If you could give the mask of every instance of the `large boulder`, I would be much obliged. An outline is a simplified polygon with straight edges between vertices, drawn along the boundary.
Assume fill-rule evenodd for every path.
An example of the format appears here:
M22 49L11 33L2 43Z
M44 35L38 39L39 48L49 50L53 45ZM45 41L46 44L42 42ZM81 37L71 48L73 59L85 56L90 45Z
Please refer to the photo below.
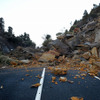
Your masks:
M67 40L65 40L65 43L69 45L71 49L75 49L75 48L79 43L80 45L81 40L81 36L77 35Z
M61 55L65 55L70 53L71 51L70 47L69 46L65 44L61 41L57 39L53 41L50 43L55 49L56 47L56 51L57 49L58 51Z
M50 51L43 53L41 57L40 57L38 61L43 62L45 62L54 61L56 56L59 56L59 53L57 51L51 50Z

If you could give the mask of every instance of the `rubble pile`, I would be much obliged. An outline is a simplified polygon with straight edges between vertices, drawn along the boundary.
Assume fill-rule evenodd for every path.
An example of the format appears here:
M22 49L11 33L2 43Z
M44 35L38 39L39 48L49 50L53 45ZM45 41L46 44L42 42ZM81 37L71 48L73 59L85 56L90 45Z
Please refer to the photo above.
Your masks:
M76 28L75 26L72 31L67 32L67 34L62 34L58 35L56 40L50 40L46 45L47 51L45 51L44 46L37 48L26 47L26 48L18 46L17 48L13 50L7 55L9 59L4 59L3 62L4 62L8 61L9 63L7 64L13 67L48 67L48 69L50 69L52 74L57 75L66 75L68 70L72 69L73 70L77 70L84 71L93 76L98 75L98 73L100 70L100 18L99 14L97 18L90 19L92 20L83 21L83 19L79 22L76 24ZM98 8L99 10L99 7ZM1 61L2 63L2 60Z
M34 49L30 47L25 48L21 47L17 47L15 50L11 51L8 55L9 58L14 59L8 63L14 67L23 67L21 66L28 67L48 67L54 75L64 75L68 73L66 72L70 69L76 70L85 71L91 75L97 75L100 70L100 33L100 27L99 29L100 22L100 18L98 17L97 19L91 22L89 22L79 31L74 34L67 34L59 35L56 40L52 40L48 45L50 45L51 48L47 48L50 49L47 51L43 50L43 47L36 49Z

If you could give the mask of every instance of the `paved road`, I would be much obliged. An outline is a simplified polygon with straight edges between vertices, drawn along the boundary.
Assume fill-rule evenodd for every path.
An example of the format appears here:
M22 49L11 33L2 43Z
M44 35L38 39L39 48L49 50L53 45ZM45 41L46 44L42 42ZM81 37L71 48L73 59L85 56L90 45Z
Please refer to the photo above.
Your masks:
M37 90L37 88L30 88L31 85L39 82L39 79L35 77L39 74L41 74L42 70L43 69L31 69L25 70L27 69L2 69L4 70L0 70L0 85L3 85L4 88L0 90L0 100L34 100ZM29 74L29 76L24 76L27 74ZM24 78L24 80L21 79Z
M57 85L51 82L52 73L51 75L51 73L47 71L47 68L46 70L44 82L42 93L42 95L41 100L69 100L70 97L74 96L83 97L84 99L85 100L100 100L100 80L97 79L87 75L88 76L84 77L85 79L80 78L74 79L74 76L77 74L79 74L78 71L73 71L69 70L67 75L65 75L68 79L74 81L74 83L73 84L66 82L65 83L59 82L59 76L56 76L57 79L55 80L59 83ZM0 89L0 100L34 100L37 92L37 88L30 88L31 85L39 82L41 80L35 77L35 76L39 75L37 74L41 75L43 68L28 68L28 70L24 69L0 69L0 86L4 85L3 86L3 89ZM29 74L29 76L24 76L27 74ZM23 78L24 78L24 80L20 80Z
M52 77L51 73L49 76L47 72L46 74L46 77L45 78L43 92L42 96L42 100L69 100L69 98L73 96L82 97L85 99L83 100L100 100L100 80L93 78L87 75L88 76L84 77L85 79L80 78L74 79L74 76L78 74L78 71L68 71L68 74L66 75L68 80L71 80L75 82L72 84L67 82L63 83L62 83L58 81L59 77L58 75L57 78L58 85L51 83L51 75Z

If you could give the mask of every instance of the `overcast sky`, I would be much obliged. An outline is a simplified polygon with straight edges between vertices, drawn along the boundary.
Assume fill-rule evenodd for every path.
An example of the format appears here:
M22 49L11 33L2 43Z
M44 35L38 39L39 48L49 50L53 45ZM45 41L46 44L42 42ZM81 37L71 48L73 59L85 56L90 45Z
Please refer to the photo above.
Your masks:
M0 0L0 17L3 17L5 22L5 30L7 30L8 26L9 26L13 27L13 31L16 36L17 36L24 33L25 32L29 34L32 41L33 41L38 45L36 46L40 46L44 40L41 38L45 35L43 34L49 34L53 37L51 38L54 39L56 38L56 33L61 32L62 32L66 29L69 29L70 27L70 22L74 22L75 18L76 19L78 20L82 18L84 10L86 9L89 13L92 8L93 8L93 4L97 4L97 6L100 2L99 0Z

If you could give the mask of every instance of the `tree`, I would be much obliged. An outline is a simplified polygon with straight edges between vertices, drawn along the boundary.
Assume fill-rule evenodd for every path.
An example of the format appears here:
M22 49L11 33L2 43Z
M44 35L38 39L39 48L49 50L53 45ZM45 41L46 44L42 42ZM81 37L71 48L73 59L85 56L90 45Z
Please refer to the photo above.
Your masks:
M27 40L25 41L30 40L29 36L30 35L25 32L24 33L24 37L23 35L24 40Z
M64 33L65 35L69 33L67 29L66 29Z
M83 14L83 16L87 16L88 14L87 10L85 10Z
M51 36L52 35L47 34L44 38L43 36L44 42L41 44L46 47L49 43L50 42L52 41Z
M4 20L1 16L0 21L0 31L1 33L4 32Z
M9 26L8 29L8 33L12 34L13 32L13 28Z
M93 4L93 7L94 9L98 7L97 4Z
M73 25L77 24L78 22L79 21L75 20Z
M46 36L46 40L49 40L51 37L51 35L47 34Z
M86 9L83 14L83 19L86 20L87 20L87 19L89 15Z
M73 31L76 27L76 25L73 25L73 27L72 25L69 31L69 32L73 32Z

